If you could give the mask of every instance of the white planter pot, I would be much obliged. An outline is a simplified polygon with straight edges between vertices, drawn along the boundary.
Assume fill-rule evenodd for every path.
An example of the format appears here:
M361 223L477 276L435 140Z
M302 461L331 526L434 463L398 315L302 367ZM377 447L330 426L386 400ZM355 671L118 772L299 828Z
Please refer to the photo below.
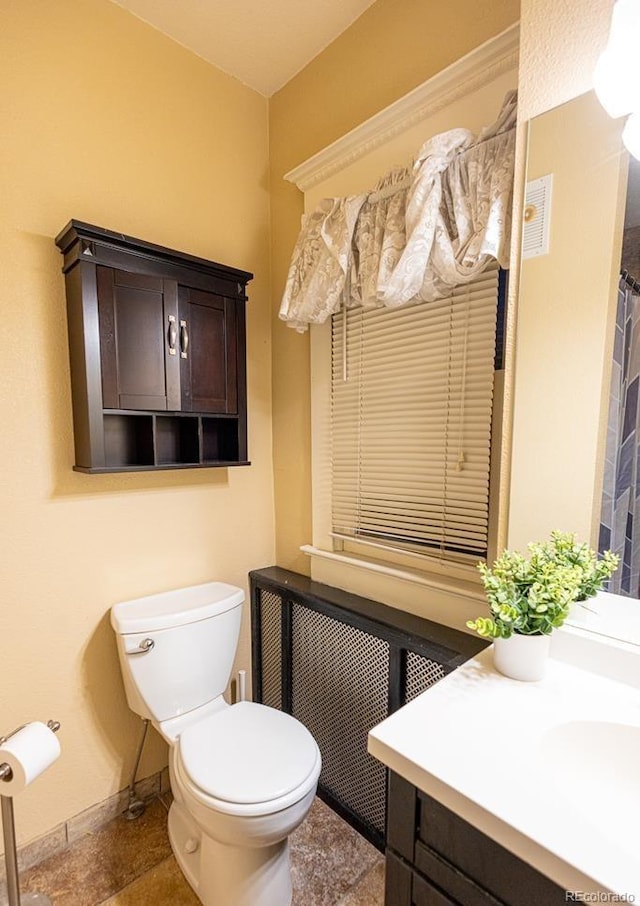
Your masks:
M551 635L528 636L515 634L507 639L498 638L493 641L493 655L494 665L499 672L508 677L523 681L534 681L542 679L545 673L550 649Z

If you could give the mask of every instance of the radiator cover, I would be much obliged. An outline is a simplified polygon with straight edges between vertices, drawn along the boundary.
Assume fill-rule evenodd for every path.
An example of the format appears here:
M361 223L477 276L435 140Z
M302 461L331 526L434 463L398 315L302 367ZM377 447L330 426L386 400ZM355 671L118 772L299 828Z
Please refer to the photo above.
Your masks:
M320 748L323 764L318 787L319 795L377 847L384 850L386 834L387 768L367 753L367 736L369 729L482 649L487 644L478 638L311 580L305 576L275 567L250 572L252 635L252 656L254 700L292 714L310 729ZM425 740L438 729L424 728Z

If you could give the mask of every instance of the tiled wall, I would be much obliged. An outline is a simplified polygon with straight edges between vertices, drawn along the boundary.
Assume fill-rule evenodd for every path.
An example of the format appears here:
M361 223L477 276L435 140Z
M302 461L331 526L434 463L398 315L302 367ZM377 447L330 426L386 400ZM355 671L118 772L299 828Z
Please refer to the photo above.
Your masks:
M638 280L640 280L640 225L624 231L622 255L622 268L626 270Z
M639 296L621 279L618 300L609 407L602 503L600 518L599 547L600 552L610 549L620 556L620 568L613 576L608 586L610 592L637 597L640 589L640 533L637 523L640 505L639 488L640 476L638 455L640 431L639 411L640 393L640 319Z

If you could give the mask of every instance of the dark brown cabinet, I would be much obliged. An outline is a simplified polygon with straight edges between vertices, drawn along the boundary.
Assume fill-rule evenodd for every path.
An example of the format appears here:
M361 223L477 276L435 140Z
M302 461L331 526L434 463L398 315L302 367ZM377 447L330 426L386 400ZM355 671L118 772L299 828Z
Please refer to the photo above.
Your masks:
M55 240L64 257L71 364L76 470L94 472L247 464L245 318L246 286L252 274L76 221L71 221Z
M175 282L101 266L96 267L102 380L103 408L108 409L151 410L177 410L181 409L180 394L180 365L177 355L177 287Z
M389 772L385 893L385 906L513 906L559 906L567 901L566 891L516 855L510 852L440 803L393 772Z
M179 336L182 396L181 407L183 411L189 411L232 414L237 412L237 388L236 311L234 303L218 295L180 286L179 291Z

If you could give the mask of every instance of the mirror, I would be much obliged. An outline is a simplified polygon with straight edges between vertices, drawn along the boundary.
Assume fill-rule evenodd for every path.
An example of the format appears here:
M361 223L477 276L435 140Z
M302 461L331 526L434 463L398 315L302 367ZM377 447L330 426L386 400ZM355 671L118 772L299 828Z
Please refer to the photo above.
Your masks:
M629 476L612 474L613 425L609 417L610 386L617 393L614 351L620 363L625 358L623 338L619 328L616 341L619 273L623 266L640 281L640 167L636 161L630 166L620 138L624 121L610 119L591 91L530 121L526 182L552 174L549 253L521 260L515 363L515 403L510 547L521 547L530 540L545 537L553 528L576 532L596 549L601 541L613 549L624 548L628 512L602 508L603 489L620 487ZM637 598L604 595L594 611L581 609L570 622L583 628L640 645L640 607ZM640 441L625 458L626 473L640 458ZM640 503L638 509L637 555L640 569ZM640 376L640 318L639 314L637 372ZM619 430L628 441L629 417ZM628 561L633 543L627 540L627 551L619 550ZM610 530L617 519L617 536ZM629 201L626 205L628 172Z

